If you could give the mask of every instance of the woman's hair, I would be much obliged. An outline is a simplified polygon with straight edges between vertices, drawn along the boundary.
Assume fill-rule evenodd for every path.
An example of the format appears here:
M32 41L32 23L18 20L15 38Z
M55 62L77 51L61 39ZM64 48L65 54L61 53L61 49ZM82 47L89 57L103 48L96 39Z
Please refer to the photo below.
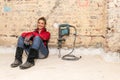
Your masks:
M40 21L38 20L43 20L45 22L45 26L47 22L46 21L45 17L41 17L37 20Z

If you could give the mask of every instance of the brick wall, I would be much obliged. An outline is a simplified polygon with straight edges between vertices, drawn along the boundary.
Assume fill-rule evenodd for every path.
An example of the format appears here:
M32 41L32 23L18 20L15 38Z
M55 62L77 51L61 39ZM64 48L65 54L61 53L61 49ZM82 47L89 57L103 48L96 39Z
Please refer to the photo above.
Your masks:
M47 21L47 28L49 32L50 30L51 36L51 37L49 45L52 46L57 46L57 43L58 33L57 29L53 27L53 24L56 23L68 23L75 26L77 29L77 35L76 46L78 47L82 46L87 47L91 46L98 47L106 47L110 49L112 47L110 43L108 42L112 42L112 37L106 38L106 27L110 27L111 26L110 24L111 24L109 20L106 20L107 15L108 13L106 12L113 13L107 8L107 4L110 5L110 0L107 2L104 0L1 0L0 3L0 10L1 8L0 17L0 41L0 45L4 45L7 46L12 45L16 45L17 40L21 33L25 31L32 31L36 26L36 22L38 18L42 16L46 17ZM70 46L72 45L73 39L73 35L70 35L70 37L68 37L64 45L69 47ZM72 29L71 28L71 33L75 32ZM107 37L111 34L112 33L108 33ZM106 23L110 23L109 24L110 25L106 25ZM108 16L109 18L111 14L109 14ZM115 2L111 0L113 3ZM115 26L116 26L115 22L114 25ZM116 6L115 9L117 10ZM118 24L117 24L118 26L120 25ZM110 30L112 30L111 27ZM118 30L117 27L116 30ZM113 9L112 7L111 10Z

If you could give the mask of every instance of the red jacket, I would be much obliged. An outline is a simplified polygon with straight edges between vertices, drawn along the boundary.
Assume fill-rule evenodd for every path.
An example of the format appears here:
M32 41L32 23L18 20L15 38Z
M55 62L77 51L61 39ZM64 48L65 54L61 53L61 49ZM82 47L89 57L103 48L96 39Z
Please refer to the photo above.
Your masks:
M29 38L32 34L35 38L35 36L39 36L43 41L45 46L47 46L47 44L50 38L50 34L47 30L46 32L46 28L43 28L39 34L38 29L34 30L36 31L30 32L26 32L22 33L22 35L21 36L25 38L26 37L28 37Z

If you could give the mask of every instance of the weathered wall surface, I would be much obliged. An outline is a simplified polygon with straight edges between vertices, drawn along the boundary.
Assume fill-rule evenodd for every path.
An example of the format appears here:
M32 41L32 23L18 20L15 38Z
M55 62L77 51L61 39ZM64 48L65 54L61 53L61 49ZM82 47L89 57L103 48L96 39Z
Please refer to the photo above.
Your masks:
M108 16L107 14L108 18L108 22L107 29L108 29L107 34L107 38L106 36L107 40L108 44L107 42L109 49L107 50L113 51L120 52L120 0L108 0L107 4L108 2L107 6Z
M105 23L105 12L104 14L105 7L105 3L107 3L103 0L41 0L5 0L1 0L0 3L0 10L1 8L0 17L0 45L15 45L17 40L17 36L19 36L22 32L26 31L30 31L34 29L36 26L36 22L39 17L44 16L46 17L48 22L47 25L48 30L51 32L51 38L49 46L50 45L56 45L57 41L58 33L54 27L53 26L54 23L68 23L72 25L76 26L78 33L77 39L76 46L85 46L87 47L91 45L97 46L104 44L105 41L103 36L105 36L105 30L106 26L104 25ZM66 45L72 45L72 38L71 38L67 41ZM73 31L72 29L71 33Z

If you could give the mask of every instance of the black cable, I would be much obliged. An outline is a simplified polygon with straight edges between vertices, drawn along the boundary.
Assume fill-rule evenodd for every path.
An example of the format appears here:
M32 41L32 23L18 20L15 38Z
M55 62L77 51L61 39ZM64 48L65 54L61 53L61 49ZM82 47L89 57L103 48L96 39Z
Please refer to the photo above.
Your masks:
M62 57L62 60L72 60L73 61L78 60L82 57L80 56L81 57L76 57L76 56L72 54L75 48L75 45L77 32L76 28L73 26L69 26L73 28L74 28L75 31L74 36L75 36L74 39L72 51ZM60 56L60 52L59 50L59 54Z

